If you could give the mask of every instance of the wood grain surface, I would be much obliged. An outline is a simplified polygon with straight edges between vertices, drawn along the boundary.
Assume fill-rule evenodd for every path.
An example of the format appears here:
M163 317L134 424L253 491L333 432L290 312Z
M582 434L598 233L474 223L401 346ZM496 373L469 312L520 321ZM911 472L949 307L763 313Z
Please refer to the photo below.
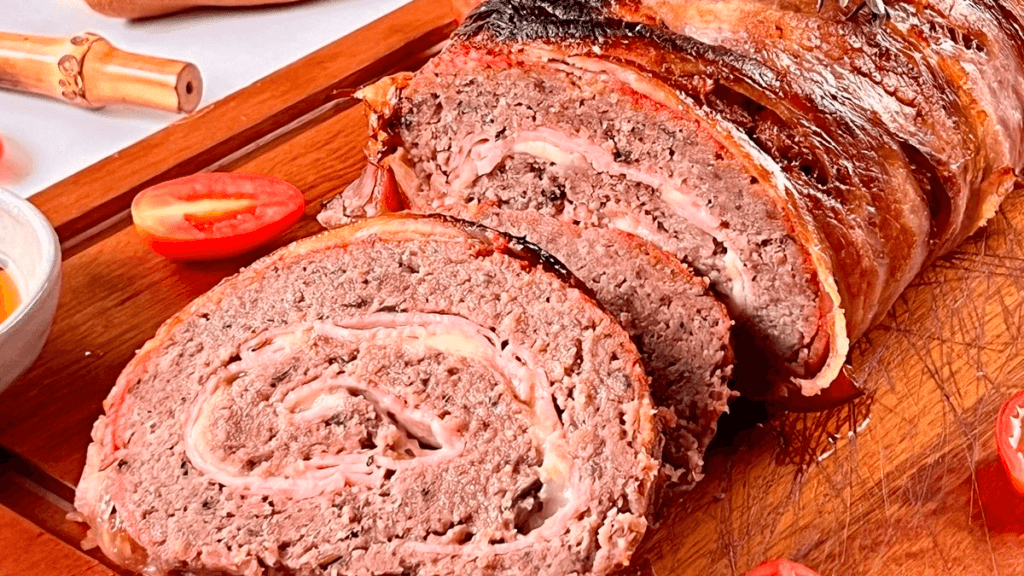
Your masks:
M76 549L61 542L37 526L17 515L4 506L0 506L0 548L4 557L0 561L0 576L12 576L24 574L49 574L65 576L114 576L113 572L95 560L84 555Z
M884 321L861 341L851 360L861 381L873 394L856 407L837 411L831 424L800 425L823 416L777 418L710 458L711 477L686 499L687 508L694 511L687 525L707 539L697 539L674 530L658 531L648 543L650 551L662 558L661 566L684 563L699 573L733 573L767 556L790 555L820 569L823 574L1024 574L1024 546L1019 539L1024 523L1022 500L1010 489L995 454L994 423L999 404L1024 385L1024 358L1021 354L1022 305L1020 264L1024 255L1024 195L1016 191L986 229L921 274ZM823 458L806 466L778 463L794 456L793 446L813 441ZM838 434L833 446L820 432L830 427ZM796 449L796 458L806 464L806 452Z
M737 404L707 462L707 477L690 493L666 495L656 526L651 529L631 571L651 576L740 575L766 558L785 556L805 563L826 575L1024 575L1024 503L1010 490L994 453L994 416L1001 402L1024 385L1022 274L1024 248L1024 193L1014 192L988 228L927 269L906 292L889 315L858 344L851 360L857 377L871 393L856 403L825 414L768 416L758 405ZM347 97L349 89L391 70L416 67L452 27L446 3L420 0L237 94L52 187L33 199L56 224L66 247L64 289L53 333L33 370L0 396L0 446L44 485L54 484L50 505L68 497L80 473L91 426L121 368L166 317L260 254L207 265L174 265L143 248L124 213L133 193L149 183L198 170L215 169L275 175L304 189L309 205L305 219L282 243L318 230L312 215L358 173L366 130L361 110ZM0 501L64 541L72 541L77 528L4 486L0 476Z

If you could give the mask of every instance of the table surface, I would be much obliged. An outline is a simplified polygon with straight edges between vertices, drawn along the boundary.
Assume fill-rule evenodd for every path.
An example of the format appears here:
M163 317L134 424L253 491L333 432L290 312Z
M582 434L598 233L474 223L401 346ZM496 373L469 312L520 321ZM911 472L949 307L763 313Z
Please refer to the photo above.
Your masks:
M918 276L887 316L857 344L851 358L855 376L870 393L850 406L819 414L758 415L736 403L717 445L707 454L706 477L692 492L673 496L633 560L644 576L739 576L766 558L785 556L806 564L826 576L999 576L1024 574L1024 498L1012 491L996 455L993 421L1001 403L1024 383L1024 191L1012 193L987 228ZM0 551L0 576L59 573L101 575L89 559L105 562L97 551L79 552L83 526L66 520L93 423L113 382L133 354L167 317L259 254L202 265L173 265L146 248L130 225L126 209L136 191L151 182L206 168L278 176L305 191L308 209L301 223L278 242L284 243L319 230L313 218L323 202L345 187L362 167L367 124L349 91L387 71L414 69L453 27L437 0L416 0L408 6L230 98L46 190L33 199L56 225L68 248L64 254L65 283L53 332L34 368L0 396L0 505L21 519L0 513ZM44 542L38 555L29 546L38 539Z
M67 36L86 31L99 33L121 49L188 61L198 66L204 78L205 92L201 106L208 105L404 4L408 0L312 0L292 5L239 9L202 9L156 19L128 22L95 13L81 0L0 0L0 30L54 36ZM153 133L179 118L176 114L125 107L114 107L99 111L85 110L37 96L0 91L0 132L6 152L0 162L0 186L27 197Z

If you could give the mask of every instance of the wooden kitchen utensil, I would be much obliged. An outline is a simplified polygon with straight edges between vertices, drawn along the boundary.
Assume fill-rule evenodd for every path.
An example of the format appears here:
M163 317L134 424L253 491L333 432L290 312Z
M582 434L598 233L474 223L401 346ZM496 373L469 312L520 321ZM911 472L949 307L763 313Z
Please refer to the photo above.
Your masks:
M190 63L122 51L100 36L88 32L67 39L0 32L0 87L45 95L87 108L98 108L113 104L128 104L176 112L192 112L201 100L203 84L199 70Z
M300 0L86 0L87 4L95 10L109 16L131 19L152 17L184 10L196 7L234 7L289 3Z

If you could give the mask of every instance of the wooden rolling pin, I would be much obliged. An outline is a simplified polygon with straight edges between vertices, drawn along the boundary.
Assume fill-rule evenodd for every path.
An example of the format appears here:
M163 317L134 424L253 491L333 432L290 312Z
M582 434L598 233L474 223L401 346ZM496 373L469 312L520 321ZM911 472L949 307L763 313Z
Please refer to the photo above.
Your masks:
M201 99L203 86L199 70L191 63L120 51L99 35L87 33L68 38L56 38L0 32L0 87L45 95L87 108L98 108L113 104L128 104L176 112L194 111Z
M289 3L301 0L86 0L87 4L95 10L106 15L129 19L145 18L167 14L197 7L234 7Z

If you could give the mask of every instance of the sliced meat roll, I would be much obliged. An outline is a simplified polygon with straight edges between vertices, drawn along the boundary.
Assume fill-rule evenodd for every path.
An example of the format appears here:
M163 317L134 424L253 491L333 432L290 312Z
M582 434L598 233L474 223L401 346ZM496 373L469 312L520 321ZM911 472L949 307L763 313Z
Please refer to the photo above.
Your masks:
M733 358L730 343L731 322L724 307L709 293L707 280L696 277L675 258L636 236L621 231L579 227L532 211L476 210L464 215L491 227L535 243L554 256L591 289L599 300L632 337L644 360L645 369L651 377L651 391L656 404L662 408L662 431L666 439L663 457L668 476L676 482L691 484L701 478L704 454L716 432L718 419L728 408L728 401L734 393L728 388ZM329 227L341 226L348 220L340 211L328 210L320 214L321 223Z
M638 353L625 332L557 262L527 245L483 227L437 217L392 216L369 220L296 243L264 259L213 289L167 322L128 365L107 400L105 415L97 422L75 504L105 552L122 565L148 573L239 574L604 574L626 563L647 526L645 518L658 469L655 416Z
M716 432L719 417L728 410L728 401L734 393L728 387L732 372L731 321L723 305L710 294L707 279L698 278L676 259L645 240L623 231L580 227L530 211L473 211L472 218L495 228L527 239L552 254L593 291L598 299L631 335L644 361L644 367L651 379L651 393L656 405L663 409L662 431L665 437L663 457L666 474L676 482L691 484L701 478L704 454Z
M416 210L470 214L482 209L529 210L582 226L626 231L646 239L707 277L737 322L737 368L745 392L799 409L827 407L858 392L841 376L850 343L885 313L917 272L985 222L1012 186L1021 163L1022 47L1019 8L999 1L921 4L889 2L891 21L875 22L867 11L856 13L831 5L820 13L815 1L731 0L496 0L482 4L465 21L452 44L418 73L391 78L365 92L372 116L371 169L392 168L404 197L372 187L368 176L332 207L352 217L404 202Z
M810 377L821 371L833 345L837 355L846 350L846 328L823 239L798 206L786 200L793 187L781 172L736 129L724 130L724 122L702 117L697 107L667 87L630 69L591 71L582 67L606 64L586 55L587 62L554 61L546 47L532 50L504 42L483 46L468 42L454 45L413 77L394 77L365 93L384 130L378 141L402 148L378 160L395 172L402 198L372 185L374 167L327 210L351 217L377 213L389 205L405 205L418 212L443 212L473 219L477 211L535 212L577 226L624 231L643 239L708 277L741 329L736 336L742 352L770 352L786 378L793 370ZM807 383L811 390L823 385L824 378ZM765 361L754 359L763 374Z
M1024 108L1024 34L1020 8L1013 0L989 0L921 2L907 1L885 2L888 17L881 22L860 5L842 9L837 2L826 3L826 9L816 0L781 1L777 0L642 0L636 3L614 2L607 8L626 21L639 22L696 40L739 59L757 62L763 76L789 91L799 107L790 115L785 104L771 97L772 85L747 79L741 87L764 109L737 113L738 98L730 93L730 79L712 72L716 85L707 91L689 90L696 100L727 115L789 172L813 170L827 193L839 174L826 163L848 158L863 172L874 164L875 146L833 151L816 142L826 166L800 165L800 160L790 152L806 145L783 142L770 133L771 113L778 114L794 127L818 118L841 117L851 126L874 132L894 144L900 155L886 161L891 165L902 156L928 206L928 258L944 254L985 222L1015 183L1014 169L1021 165L1021 115ZM869 187L873 207L893 190ZM840 123L822 135L835 140L843 136ZM894 296L883 297L878 312L885 312ZM890 275L901 279L905 272L898 267Z

